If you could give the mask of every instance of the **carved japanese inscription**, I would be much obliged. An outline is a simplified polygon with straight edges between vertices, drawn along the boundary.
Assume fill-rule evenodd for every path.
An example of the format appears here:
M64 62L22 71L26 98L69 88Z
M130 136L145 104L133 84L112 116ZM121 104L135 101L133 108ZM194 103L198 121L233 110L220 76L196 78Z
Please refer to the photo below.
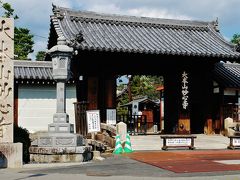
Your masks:
M182 106L185 111L187 109L189 104L188 101L188 96L189 92L188 87L188 74L184 71L182 74Z
M14 40L13 42L14 34L13 19L9 18L0 18L0 143L3 142L13 142L13 61L12 61L14 57Z

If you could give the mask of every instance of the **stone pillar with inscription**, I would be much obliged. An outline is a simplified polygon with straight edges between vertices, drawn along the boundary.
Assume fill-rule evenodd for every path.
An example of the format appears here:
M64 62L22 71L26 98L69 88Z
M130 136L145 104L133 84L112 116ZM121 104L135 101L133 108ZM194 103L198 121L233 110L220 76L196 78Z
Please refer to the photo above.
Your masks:
M14 119L13 115L14 109L13 104L14 99L13 94L13 80L14 82L13 75L13 69L14 49L14 23L13 19L9 18L0 18L0 167L18 168L22 166L22 143L13 143L13 119Z
M73 49L66 45L66 39L63 37L58 37L58 44L52 47L48 52L52 58L53 72L53 79L57 82L56 93L56 112L53 116L53 123L48 125L48 133L39 135L37 141L33 142L30 148L30 160L34 162L74 162L85 161L91 158L89 155L91 150L90 146L85 145L85 141L82 135L74 134L74 129L73 124L69 124L69 117L66 111L66 90L65 85L66 81L70 78L70 65L73 52Z

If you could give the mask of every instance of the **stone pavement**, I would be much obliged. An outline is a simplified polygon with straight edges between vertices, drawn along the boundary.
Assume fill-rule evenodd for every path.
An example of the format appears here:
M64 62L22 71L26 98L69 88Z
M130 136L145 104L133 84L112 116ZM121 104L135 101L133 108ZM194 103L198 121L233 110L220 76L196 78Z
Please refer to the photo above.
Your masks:
M24 165L24 167L20 169L0 169L0 180L17 180L26 179L39 180L43 179L46 180L55 179L60 180L65 179L69 180L74 179L86 179L90 180L95 179L111 179L118 180L131 179L135 180L171 179L173 178L181 180L189 179L194 180L202 179L207 180L223 180L227 179L232 180L240 180L240 171L237 169L231 169L219 171L199 172L177 173L166 168L160 168L153 165L129 158L125 155L108 155L104 161L93 161L81 163L68 163L46 164L30 164ZM161 140L159 135L149 135L147 136L131 136L132 145L136 153L147 153L150 158L158 157L153 153L158 153L166 159L166 163L170 163L170 165L176 165L175 161L179 163L184 162L188 165L188 161L181 161L181 156L187 158L190 153L195 153L195 156L202 161L206 157L212 161L224 164L225 167L227 164L240 166L240 150L225 150L229 142L228 138L223 136L217 135L205 136L207 135L197 135L196 144L196 150L170 150L166 152L161 150ZM175 154L179 153L183 155L177 155L178 161L171 160L172 158L171 153ZM198 163L193 154L190 158L194 159L190 163ZM162 153L168 153L170 157L168 162L167 159ZM204 156L202 154L209 154L214 153L214 155ZM237 156L227 156L230 154L234 154ZM220 158L224 155L224 159ZM160 160L164 158L160 158ZM207 150L212 149L214 150Z
M221 135L210 135L200 134L196 134L197 137L194 142L195 144L196 149L200 150L207 149L226 149L229 144L229 138ZM141 135L137 136L131 136L131 140L132 146L133 149L138 151L145 150L161 150L162 144L162 140L160 137L160 135Z

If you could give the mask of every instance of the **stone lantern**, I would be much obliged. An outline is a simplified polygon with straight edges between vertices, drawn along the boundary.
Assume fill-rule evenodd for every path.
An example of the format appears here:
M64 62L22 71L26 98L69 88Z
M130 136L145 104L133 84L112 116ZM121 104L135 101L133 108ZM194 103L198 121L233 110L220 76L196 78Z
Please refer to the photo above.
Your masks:
M66 112L66 90L65 85L66 81L70 78L70 66L71 58L73 53L73 49L66 45L66 40L63 36L58 38L58 41L57 45L53 46L48 52L52 58L53 76L53 78L57 83L56 91L57 97L56 113L53 116L53 123L48 125L48 131L51 132L55 132L59 133L64 132L71 132L71 134L74 130L73 124L69 124L69 117L67 113Z
M47 52L51 55L52 59L53 74L53 78L57 81L67 81L70 77L70 66L71 58L73 53L73 49L66 45L66 40L64 37L60 37L59 36L57 45L54 46Z
M66 81L70 78L70 64L73 52L73 48L71 48L66 45L66 41L64 37L58 37L58 44L52 47L48 52L52 58L53 68L53 77L57 84L56 90L57 98L57 105L56 112L53 116L53 123L48 125L48 133L43 133L38 135L37 139L32 142L29 149L31 161L40 163L59 162L80 162L84 160L88 160L92 158L91 153L91 146L87 145L85 140L82 135L78 134L74 134L74 129L73 124L69 124L69 117L66 111L66 92L65 85Z

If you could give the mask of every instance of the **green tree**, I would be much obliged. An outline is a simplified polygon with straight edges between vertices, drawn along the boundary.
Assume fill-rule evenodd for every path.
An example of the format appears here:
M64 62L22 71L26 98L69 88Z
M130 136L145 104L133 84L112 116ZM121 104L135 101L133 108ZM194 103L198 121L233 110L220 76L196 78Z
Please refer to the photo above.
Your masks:
M14 41L14 54L17 56L16 59L21 60L26 60L28 55L28 54L33 52L33 43L34 45L33 39L33 35L30 34L30 30L26 28L19 28L15 27L15 29L14 36L15 34Z
M3 17L9 18L12 17L15 19L18 19L18 16L16 15L14 15L14 9L12 9L11 5L8 3L4 3L0 0L1 9L2 7L4 9L4 13Z
M44 61L46 54L46 52L44 51L38 51L36 55L36 60L39 61Z
M235 44L240 44L240 34L234 34L231 40L232 43Z
M16 55L16 59L22 60L26 60L28 55L28 54L33 52L33 44L34 46L33 36L34 35L30 34L30 30L26 28L16 27L14 29L14 54ZM14 14L14 10L9 3L4 3L0 0L1 9L2 7L4 10L4 12L2 16L8 18L13 17L14 19L18 19L18 16Z
M121 105L125 104L131 101L132 100L131 97L133 98L146 96L151 99L154 100L160 99L159 98L159 92L155 90L158 86L163 85L162 78L163 77L155 76L135 75L136 76L131 76L127 85L120 85L116 88L120 91L126 91L122 95L118 97L118 102L117 109L118 115L125 114L127 113L127 109L125 107L121 107ZM127 88L127 92L126 90Z
M157 86L159 86L161 82L160 81L160 77L156 76L150 76L140 75L142 76L136 75L138 76L134 76L133 79L131 86L132 93L133 97L142 96L147 96L149 98L154 100L159 98L159 93L160 92L156 91Z

